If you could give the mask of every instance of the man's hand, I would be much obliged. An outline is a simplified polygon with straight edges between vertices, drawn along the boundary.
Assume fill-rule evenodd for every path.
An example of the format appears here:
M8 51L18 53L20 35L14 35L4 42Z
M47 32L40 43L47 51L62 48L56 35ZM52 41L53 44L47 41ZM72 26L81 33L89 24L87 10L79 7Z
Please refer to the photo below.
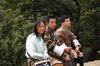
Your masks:
M69 55L68 54L65 59L65 61L71 60L70 59Z
M66 52L71 53L72 49L72 47L67 47L63 50Z
M77 53L81 52L79 51L79 47L78 45L75 49L75 52Z

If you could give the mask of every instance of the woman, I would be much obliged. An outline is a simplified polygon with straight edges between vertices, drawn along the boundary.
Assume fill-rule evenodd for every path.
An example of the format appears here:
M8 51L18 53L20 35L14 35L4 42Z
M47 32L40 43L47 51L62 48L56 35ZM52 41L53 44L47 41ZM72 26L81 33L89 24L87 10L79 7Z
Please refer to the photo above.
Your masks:
M49 57L49 55L47 54L47 48L46 48L46 45L45 42L43 40L44 39L45 24L42 21L37 21L37 22L35 22L35 24L34 24L34 30L33 30L33 33L29 35L29 36L27 37L27 40L26 40L26 54L25 55L26 55L28 62L28 66L34 66L34 63L45 59L53 59ZM34 60L34 62L31 60L31 58ZM30 58L30 57L32 57Z

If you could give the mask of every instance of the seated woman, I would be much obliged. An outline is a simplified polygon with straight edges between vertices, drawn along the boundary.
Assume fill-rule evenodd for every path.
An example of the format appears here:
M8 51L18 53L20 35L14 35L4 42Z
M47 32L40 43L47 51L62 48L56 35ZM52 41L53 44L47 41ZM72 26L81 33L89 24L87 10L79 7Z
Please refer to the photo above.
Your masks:
M59 62L57 61L54 62L54 58L53 60L47 53L46 43L45 43L43 39L44 39L44 37L45 25L43 21L36 21L34 25L34 28L33 33L28 36L26 42L26 52L25 56L27 57L28 65L29 66L34 66L34 63L37 62L45 60L52 60L54 65L55 62ZM33 58L34 61L32 61ZM61 63L60 61L59 63ZM31 57L31 58L30 59L30 57Z
M33 33L31 34L27 37L27 40L26 40L26 54L25 54L27 58L28 61L28 66L32 65L31 66L34 66L34 64L35 62L43 60L43 59L47 59L51 57L47 54L47 48L46 48L46 45L45 42L43 40L44 37L43 36L44 35L44 31L45 31L45 24L42 21L37 21L37 22L35 22L35 24L34 24L34 30ZM29 57L29 55L33 58L34 62L31 60L31 58ZM28 55L28 54L30 54ZM28 52L28 53L27 53Z

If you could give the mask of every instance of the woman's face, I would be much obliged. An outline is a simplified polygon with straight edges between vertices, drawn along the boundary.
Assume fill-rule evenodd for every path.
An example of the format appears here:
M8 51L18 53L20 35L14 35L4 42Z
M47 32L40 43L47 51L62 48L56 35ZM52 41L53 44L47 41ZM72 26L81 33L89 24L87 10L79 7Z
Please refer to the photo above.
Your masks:
M39 34L40 35L44 33L45 29L45 25L42 21L39 26L38 24L37 26L37 30Z

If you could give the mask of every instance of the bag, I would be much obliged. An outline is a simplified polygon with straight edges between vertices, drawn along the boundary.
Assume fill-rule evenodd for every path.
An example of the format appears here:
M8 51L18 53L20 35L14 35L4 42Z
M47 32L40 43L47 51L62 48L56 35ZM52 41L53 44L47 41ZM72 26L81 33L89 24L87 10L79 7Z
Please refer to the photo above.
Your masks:
M52 66L52 64L50 60L44 60L42 61L37 62L36 61L35 66Z
M33 62L36 62L33 64L36 66L52 66L52 64L50 60L45 60L37 62L34 61L32 57L30 56L28 52L27 53L28 55Z

